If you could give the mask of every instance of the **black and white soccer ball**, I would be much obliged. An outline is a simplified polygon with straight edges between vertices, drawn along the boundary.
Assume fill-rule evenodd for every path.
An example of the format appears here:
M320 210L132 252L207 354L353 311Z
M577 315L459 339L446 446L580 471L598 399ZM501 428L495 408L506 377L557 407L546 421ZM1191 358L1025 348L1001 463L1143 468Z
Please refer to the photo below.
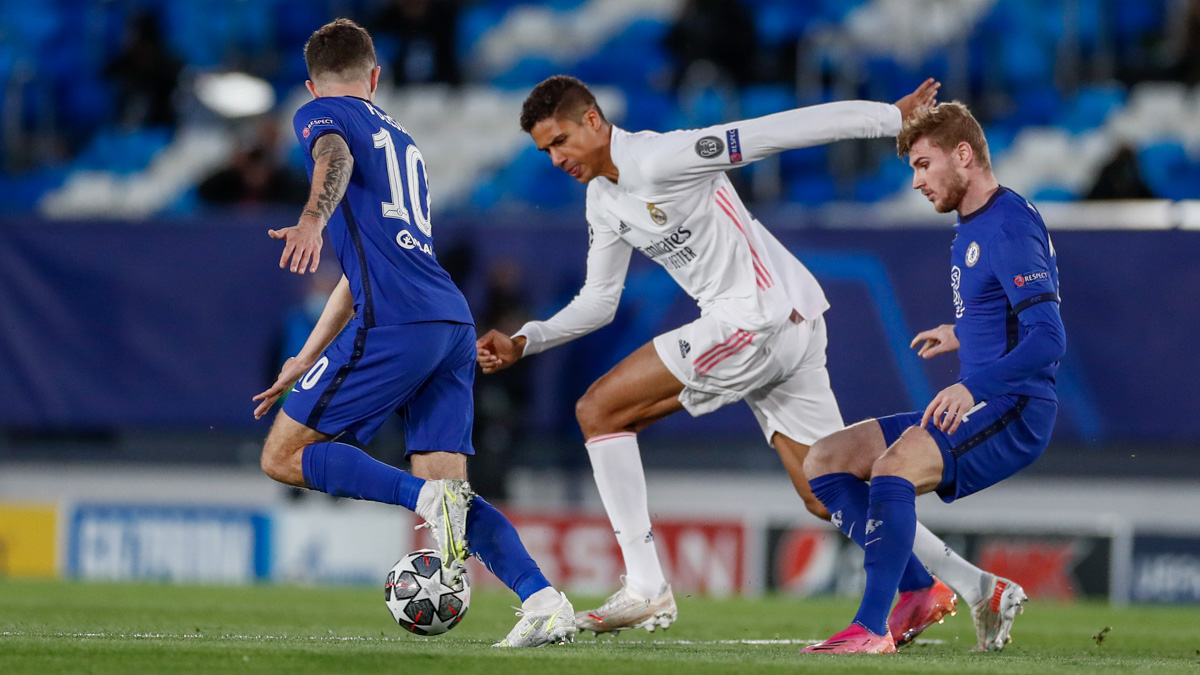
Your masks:
M444 583L441 556L440 552L430 549L421 549L403 556L388 573L385 584L385 603L392 616L405 631L418 635L427 636L439 635L453 629L462 619L468 610L470 597L470 587L466 572L461 575L456 585L450 586Z

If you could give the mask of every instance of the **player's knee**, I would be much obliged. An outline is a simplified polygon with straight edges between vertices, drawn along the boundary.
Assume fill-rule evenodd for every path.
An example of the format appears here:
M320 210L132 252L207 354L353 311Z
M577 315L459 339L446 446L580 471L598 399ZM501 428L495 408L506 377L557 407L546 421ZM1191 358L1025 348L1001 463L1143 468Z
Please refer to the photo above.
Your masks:
M835 443L827 438L814 443L805 458L803 466L805 475L810 479L837 471L837 454L835 450ZM810 512L814 512L810 506Z
M903 452L890 451L879 458L872 464L871 471L871 477L882 476L897 476L903 474L905 463Z
M590 391L578 400L575 407L576 418L585 439L608 433L614 433L619 430L613 427L610 413L599 403L598 398Z
M303 486L304 482L302 469L297 466L296 455L268 438L264 446L260 462L260 467L267 476L276 481L290 485Z

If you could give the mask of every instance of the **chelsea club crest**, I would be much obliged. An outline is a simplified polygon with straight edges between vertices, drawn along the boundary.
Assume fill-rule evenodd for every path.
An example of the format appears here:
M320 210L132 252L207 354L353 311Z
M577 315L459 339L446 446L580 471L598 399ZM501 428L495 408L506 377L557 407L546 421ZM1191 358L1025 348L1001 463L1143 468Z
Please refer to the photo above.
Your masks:
M971 242L966 252L965 262L968 267L973 267L978 262L980 255L980 248L977 242Z

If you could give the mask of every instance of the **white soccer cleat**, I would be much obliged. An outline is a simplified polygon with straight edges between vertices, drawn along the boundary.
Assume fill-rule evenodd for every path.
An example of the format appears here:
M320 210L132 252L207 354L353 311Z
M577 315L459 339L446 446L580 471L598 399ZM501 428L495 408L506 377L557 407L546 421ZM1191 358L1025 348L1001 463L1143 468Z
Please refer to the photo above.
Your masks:
M643 628L652 633L659 627L666 629L677 620L678 610L670 585L665 583L658 595L652 598L643 597L635 591L629 588L622 575L622 587L608 598L600 608L577 613L575 619L577 626L583 630L591 630L595 634L618 631L633 628Z
M987 592L981 600L971 606L971 613L976 628L978 643L970 651L975 652L999 652L1012 640L1010 634L1017 615L1023 612L1023 604L1028 598L1023 588L1011 580L989 574L990 580Z
M576 630L573 607L564 593L559 592L560 601L546 610L538 611L518 609L516 613L520 620L503 640L492 646L503 648L530 648L550 644L561 644L575 641Z
M465 571L465 565L468 553L465 531L467 513L471 502L475 495L467 481L458 479L427 480L427 487L435 490L436 497L423 509L419 509L418 513L426 522L419 527L429 527L442 558L444 584L452 587L456 585L460 577Z

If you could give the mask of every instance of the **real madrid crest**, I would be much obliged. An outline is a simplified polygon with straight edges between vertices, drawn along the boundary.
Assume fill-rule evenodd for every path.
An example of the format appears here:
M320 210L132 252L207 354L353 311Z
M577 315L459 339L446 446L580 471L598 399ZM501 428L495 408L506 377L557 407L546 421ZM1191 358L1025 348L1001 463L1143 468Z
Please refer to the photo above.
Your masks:
M657 225L665 225L667 221L667 215L653 203L647 205L648 210L651 218Z
M973 267L978 262L980 255L980 248L977 242L971 242L966 252L965 262L968 267Z

